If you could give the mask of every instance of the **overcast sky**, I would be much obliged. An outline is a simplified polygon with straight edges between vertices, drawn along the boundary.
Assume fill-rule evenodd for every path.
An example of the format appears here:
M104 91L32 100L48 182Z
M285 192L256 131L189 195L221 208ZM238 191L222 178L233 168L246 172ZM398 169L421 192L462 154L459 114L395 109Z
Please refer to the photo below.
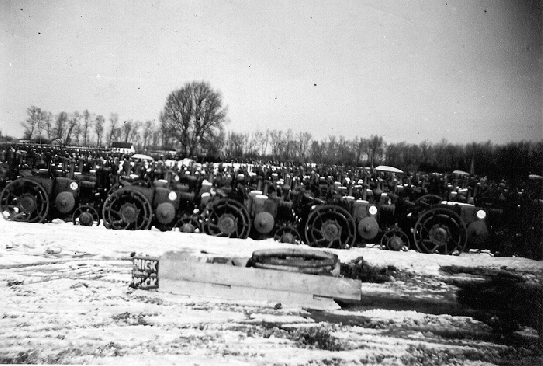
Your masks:
M318 140L333 135L368 137L372 134L382 135L387 142L437 142L444 138L452 142L491 141L496 143L543 139L542 102L542 20L540 0L476 1L437 0L417 1L393 0L387 1L337 0L291 1L166 1L22 1L0 0L0 131L21 138L27 108L34 105L53 113L88 110L108 117L111 112L118 113L120 120L157 120L169 93L194 80L208 81L214 89L220 91L228 108L228 131L249 132L292 128L294 132L311 132Z

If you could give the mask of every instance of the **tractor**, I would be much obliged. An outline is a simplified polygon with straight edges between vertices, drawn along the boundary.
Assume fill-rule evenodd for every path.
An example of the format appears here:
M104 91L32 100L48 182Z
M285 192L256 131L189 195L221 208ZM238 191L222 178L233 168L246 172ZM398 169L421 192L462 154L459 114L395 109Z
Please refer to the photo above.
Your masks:
M145 175L143 179L133 174L127 176L128 171L126 168L124 176L120 177L118 187L110 193L103 204L102 213L105 226L112 229L139 230L150 229L153 225L162 231L170 230L179 225L183 215L193 207L195 194L190 191L190 186L182 182L177 175L173 176L170 170L166 170L165 179L151 180L152 174Z
M203 232L211 236L235 238L239 238L244 239L248 237L252 226L251 219L247 208L248 194L246 190L245 174L232 172L226 174L215 181L207 185L208 191L201 195L201 224Z
M43 223L52 219L57 218L67 219L73 212L77 205L80 189L78 182L67 177L56 177L47 169L41 169L31 175L21 177L11 182L4 188L0 194L0 209L5 219L16 221L38 223Z
M483 208L460 202L443 201L441 197L436 195L424 195L417 200L409 211L408 217L413 224L412 229L415 247L417 251L424 253L452 254L459 253L469 248L481 248L486 246L490 236L486 219L488 214Z

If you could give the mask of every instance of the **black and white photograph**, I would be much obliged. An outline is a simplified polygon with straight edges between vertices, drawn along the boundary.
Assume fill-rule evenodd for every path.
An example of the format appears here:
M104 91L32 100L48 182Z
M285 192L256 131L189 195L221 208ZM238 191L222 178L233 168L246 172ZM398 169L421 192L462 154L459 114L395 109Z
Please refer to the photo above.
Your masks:
M341 366L348 365L427 366L440 365L501 366L543 365L543 3L537 0L1 0L0 11L0 364Z

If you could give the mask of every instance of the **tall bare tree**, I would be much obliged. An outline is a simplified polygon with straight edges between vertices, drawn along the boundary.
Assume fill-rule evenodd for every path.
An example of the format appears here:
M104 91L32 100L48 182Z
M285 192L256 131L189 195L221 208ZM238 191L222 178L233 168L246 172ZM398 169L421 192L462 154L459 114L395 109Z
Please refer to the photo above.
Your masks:
M156 127L152 134L152 143L150 143L154 146L159 146L161 139L161 129L156 129Z
M296 150L297 150L296 146L296 142L294 139L293 131L289 128L286 132L284 136L284 145L283 158L287 160L289 160L293 159Z
M266 129L266 131L260 135L259 142L260 140L259 147L259 154L262 156L266 156L267 154L268 146L270 137L270 133L269 129Z
M93 118L91 114L88 110L89 109L85 109L83 113L83 119L80 128L80 132L83 138L83 145L86 147L89 139L89 131L92 126Z
M109 118L110 124L107 136L107 144L109 147L114 139L115 139L116 131L118 127L118 115L115 113L111 113Z
M270 131L270 136L271 152L275 159L276 158L280 158L284 151L284 144L283 133L282 131L278 131L274 129L274 130Z
M135 144L140 144L141 142L141 136L140 132L142 124L140 121L136 121L132 123L132 128L129 133L129 141Z
M368 157L370 161L370 166L373 168L376 161L381 159L384 153L385 144L382 136L371 135L367 146Z
M127 120L129 121L124 121L121 127L121 135L124 142L128 142L133 128L133 121L131 120Z
M163 124L164 131L175 137L185 154L194 155L198 149L208 146L220 135L226 122L226 117L227 109L222 107L222 97L221 93L212 89L208 82L194 82L188 83L181 89L174 91L168 96L165 107L160 117Z
M367 150L368 140L363 138L359 138L357 135L354 140L355 162L356 166L360 165L365 155Z
M225 154L230 157L242 157L244 148L245 140L245 136L241 133L229 132L226 139L225 148Z
M153 121L149 120L144 123L143 128L143 137L142 141L144 147L147 147L152 144L153 134L155 128L154 123Z
M311 144L310 151L311 161L315 163L323 163L325 152L325 143L324 141L318 142L320 141L313 140Z
M255 157L254 156L258 155L259 151L259 146L260 142L259 141L261 137L261 133L257 132L253 133L250 134L248 132L245 137L245 145L246 143L245 151L246 155Z
M297 153L301 161L304 161L308 154L312 137L311 133L305 132L299 132L297 136L298 144L298 151Z
M63 142L64 137L67 132L68 124L68 120L69 118L67 113L63 111L56 116L54 123L53 130L53 139L60 140L58 141Z
M97 115L94 123L95 131L97 138L97 146L101 146L102 144L102 140L104 131L104 127L105 119L103 115Z
M68 121L68 124L66 136L64 141L64 145L69 145L72 141L72 133L76 138L76 142L78 142L79 138L79 133L78 128L80 121L81 117L80 113L76 110L70 117Z
M43 117L43 121L44 129L46 133L47 139L50 140L52 139L54 134L53 127L53 120L54 120L53 116L51 112L43 112L42 117Z
M31 107L27 109L28 118L25 122L21 122L21 125L24 129L24 139L31 139L35 134L35 132L39 132L41 121L42 116L42 112L41 108L35 106L31 106Z

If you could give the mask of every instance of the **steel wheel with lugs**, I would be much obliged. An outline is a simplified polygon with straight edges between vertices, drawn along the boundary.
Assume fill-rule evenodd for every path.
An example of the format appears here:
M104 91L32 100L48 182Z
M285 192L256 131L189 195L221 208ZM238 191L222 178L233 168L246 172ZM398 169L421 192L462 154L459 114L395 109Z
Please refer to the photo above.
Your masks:
M420 215L414 228L414 237L415 245L418 251L424 253L428 253L451 254L456 251L460 252L464 250L467 242L467 233L465 224L459 215L450 209L444 208L434 208L424 212Z
M304 231L307 244L311 246L345 249L350 247L354 244L356 237L356 225L354 220L350 213L341 207L332 205L322 205L317 207L309 214Z
M4 218L8 220L15 221L35 223L42 223L46 221L49 211L49 198L46 191L38 182L25 178L19 178L6 186L2 191L0 195L0 210Z
M240 203L234 200L226 198L222 198L212 203L210 207L206 208L203 214L202 228L205 233L212 236L235 238L239 238L244 239L248 237L251 227L251 222L249 214L246 208Z
M103 214L104 226L111 229L118 230L142 230L149 229L151 225L153 216L152 208L148 199L141 193L135 190L128 188L122 188L109 195L105 202L102 210Z

